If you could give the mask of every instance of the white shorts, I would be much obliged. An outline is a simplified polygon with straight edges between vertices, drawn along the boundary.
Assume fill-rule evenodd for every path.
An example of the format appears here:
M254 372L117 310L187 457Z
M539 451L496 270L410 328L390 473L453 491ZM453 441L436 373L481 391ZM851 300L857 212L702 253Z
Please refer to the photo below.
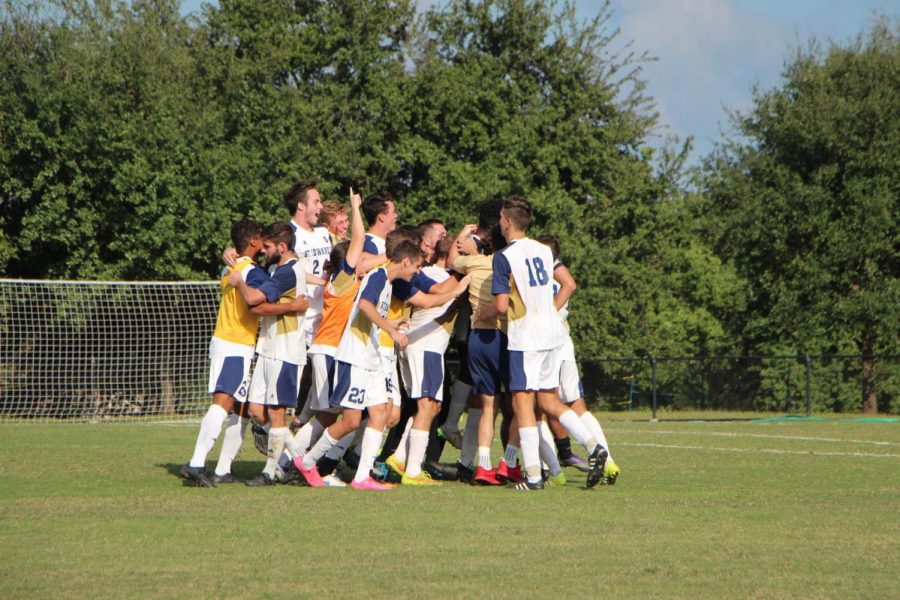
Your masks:
M567 359L562 361L560 369L560 388L559 393L561 401L565 404L571 404L584 396L583 386L579 375L577 361Z
M306 406L310 411L337 413L339 408L330 404L331 397L334 385L335 361L334 357L326 354L311 354L311 385Z
M343 408L362 410L369 407L387 403L386 387L384 374L382 369L370 370L336 360L334 389L331 399L331 405Z
M401 407L401 396L400 392L397 388L396 381L397 366L398 362L396 353L389 354L381 354L382 368L385 384L385 388L388 401L397 407Z
M406 349L401 355L401 363L403 384L410 399L415 400L422 398L430 398L442 402L443 394L444 370L443 355L436 352Z
M269 406L296 407L300 384L300 366L273 358L258 356L251 381L249 395L249 402Z
M575 361L575 351L573 342L571 336L567 334L564 342L560 349L561 355L560 360L565 361Z
M210 346L210 355L211 365L208 386L208 393L212 394L222 392L241 402L246 401L249 389L250 379L250 369L253 356L253 347L229 342L213 337Z
M510 391L536 391L556 389L559 385L561 358L561 346L550 350L532 351L509 351Z

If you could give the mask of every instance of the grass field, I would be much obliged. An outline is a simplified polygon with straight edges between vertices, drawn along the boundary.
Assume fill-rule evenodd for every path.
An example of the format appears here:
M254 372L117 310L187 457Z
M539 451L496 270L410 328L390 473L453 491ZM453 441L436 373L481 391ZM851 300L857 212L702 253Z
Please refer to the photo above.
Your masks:
M230 485L211 490L184 486L176 471L190 456L197 430L196 424L7 424L0 427L0 597L220 597L311 596L368 597L825 598L900 598L900 422L845 421L657 422L617 420L601 415L615 458L623 472L616 486L583 490L583 476L570 468L568 486L533 494L448 484L432 488L404 488L382 493L286 486L258 489ZM260 470L263 461L248 439L234 471L248 478ZM444 460L457 458L451 447Z

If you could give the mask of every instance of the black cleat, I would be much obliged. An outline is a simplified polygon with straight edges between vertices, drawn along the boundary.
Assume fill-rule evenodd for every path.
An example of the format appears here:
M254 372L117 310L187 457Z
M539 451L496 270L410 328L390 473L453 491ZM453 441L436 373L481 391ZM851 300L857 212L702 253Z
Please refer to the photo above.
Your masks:
M337 468L340 462L340 459L335 459L324 456L317 462L316 466L319 473L333 473Z
M181 476L188 480L196 482L198 487L211 488L217 487L207 474L205 467L191 467L188 463L181 468L180 472Z
M456 463L457 475L457 479L459 482L474 485L476 484L474 477L475 477L475 472L470 468L460 463Z
M442 481L457 481L459 477L457 466L440 463L436 461L427 461L422 465L422 470L430 475L433 480Z
M261 426L255 423L252 423L251 428L252 436L253 434L254 445L259 452L266 456L268 455L268 432Z
M305 479L302 478L300 473L292 463L289 463L287 467L282 471L280 475L277 475L277 483L284 484L289 484L306 485Z
M217 485L222 484L231 484L244 483L244 481L231 473L228 473L223 475L218 475L214 474L211 478L212 482Z
M544 490L545 488L544 481L542 480L535 483L531 483L526 479L522 481L517 483L511 483L507 485L507 488L514 490L531 491Z
M246 482L247 487L262 487L271 486L275 485L275 481L271 478L265 473L261 473L260 475L251 480Z
M598 444L588 458L588 463L589 469L586 480L586 487L591 488L597 485L603 477L605 464L608 457L608 451Z

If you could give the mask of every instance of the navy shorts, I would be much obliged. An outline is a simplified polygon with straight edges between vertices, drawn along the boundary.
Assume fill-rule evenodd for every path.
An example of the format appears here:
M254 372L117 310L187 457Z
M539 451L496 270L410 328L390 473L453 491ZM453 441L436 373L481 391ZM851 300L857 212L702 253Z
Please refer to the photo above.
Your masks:
M508 385L509 375L507 340L507 335L497 329L472 329L468 338L468 360L474 394L497 395Z

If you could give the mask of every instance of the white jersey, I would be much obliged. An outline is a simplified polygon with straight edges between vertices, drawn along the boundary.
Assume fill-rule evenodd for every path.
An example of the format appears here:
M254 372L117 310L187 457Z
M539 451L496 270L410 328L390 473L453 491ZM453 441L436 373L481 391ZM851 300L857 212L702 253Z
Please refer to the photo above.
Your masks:
M509 294L508 323L508 349L516 351L536 351L553 349L563 345L565 332L560 316L554 305L553 280L552 270L554 262L551 250L545 245L528 238L523 238L514 241L493 257L492 295Z
M322 277L324 264L328 259L332 249L332 243L331 236L327 228L320 226L314 227L311 231L298 226L295 222L291 221L291 225L296 237L294 251L302 263L307 274ZM311 344L320 322L324 303L324 286L308 284L306 292L309 302L309 307L306 312L304 331L307 345Z
M276 316L266 316L261 319L259 337L257 342L256 351L259 356L270 358L297 365L306 365L306 345L304 339L304 314L284 314ZM276 301L281 304L290 303L306 292L306 273L300 261L293 259L283 265L270 267L271 279L280 282L282 289L288 289Z
M413 307L409 321L408 348L418 350L435 352L443 355L448 346L457 311L456 300L452 299L439 306L431 308L421 308ZM438 284L446 280L450 277L446 269L432 265L430 265L421 269L421 273Z
M382 266L369 272L361 283L335 355L337 360L370 370L381 369L380 341L381 329L359 310L359 304L362 299L371 302L382 317L386 317L391 300L392 287L388 280L386 267Z
M365 234L363 252L375 255L386 254L386 248L385 239L370 233Z

